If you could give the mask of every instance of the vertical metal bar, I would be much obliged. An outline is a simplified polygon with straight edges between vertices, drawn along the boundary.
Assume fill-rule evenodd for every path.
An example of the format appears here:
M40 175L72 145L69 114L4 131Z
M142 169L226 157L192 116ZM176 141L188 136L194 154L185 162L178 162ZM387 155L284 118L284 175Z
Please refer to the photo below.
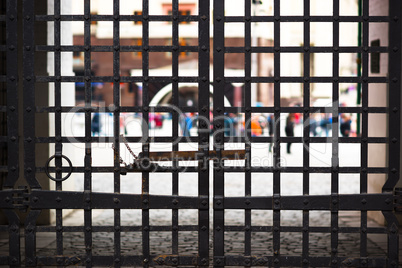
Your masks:
M331 190L331 200L332 204L331 217L331 267L338 267L338 241L339 221L338 223L339 215L338 211L339 187L339 152L338 154L339 146L339 111L338 113L339 105L339 34L339 0L333 0L333 16L334 20L333 25L333 57L332 68L333 76L332 93L333 97L332 104L332 159Z
M119 18L120 10L120 0L113 0L113 44L114 48L113 53L113 74L114 78L113 87L113 93L114 115L113 120L114 132L114 147L117 151L116 150L115 154L120 155L120 144L119 140L120 134L120 65L120 16ZM114 209L114 257L115 261L114 263L115 267L121 267L120 257L121 259L121 216L120 209ZM119 170L120 166L119 157L114 157L114 193L120 193L120 172Z
M310 0L304 0L304 18L309 18L304 20L304 34L304 45L303 66L304 83L303 86L303 99L304 113L303 120L304 124L303 133L303 165L304 169L303 176L303 195L309 195L309 180L310 150L309 146L311 141L309 140L310 134L310 74L310 30ZM309 267L309 231L301 233L303 237L302 254L302 267ZM309 230L309 210L303 210L303 230Z
M369 86L367 82L369 75L369 55L367 50L365 49L369 47L369 24L367 20L363 20L363 36L362 44L363 42L362 65L362 87L361 85L362 92L361 96L362 100L362 107L363 113L361 116L361 138L363 142L361 142L361 163L360 182L360 193L362 194L367 193L367 177L368 155L368 145L367 141L368 135L368 107L369 103L368 96L368 88ZM367 211L363 210L361 212L361 222L360 245L360 258L367 257ZM363 0L363 18L369 16L369 0Z
M36 154L35 145L35 83L34 62L35 46L34 39L35 1L23 0L23 47L25 48L23 51L23 89L24 125L23 129L24 141L24 176L31 189L40 189L41 187L35 176L35 152ZM35 228L37 216L40 214L40 210L31 210L25 222L25 246L26 266L36 266L36 235Z
M177 107L179 107L179 92L178 88L179 64L179 57L180 53L178 47L179 49L179 25L178 21L179 11L179 0L172 0L172 16L173 20L172 25L172 45L173 49L172 54L172 84L173 104ZM179 235L178 228L172 228L172 254L177 256L178 252ZM178 195L178 172L172 172L172 195ZM173 137L178 137L178 130L179 114L175 111L173 118L172 131ZM178 227L178 209L172 209L172 226ZM178 142L173 142L173 151L179 151L179 146ZM178 162L176 159L173 163L173 169L178 171Z
M20 245L21 247L20 240L20 220L18 216L14 210L10 209L3 209L3 212L7 218L9 227L9 263L8 263L10 267L21 267L21 256Z
M85 153L84 164L85 168L84 181L84 191L86 194L86 200L87 206L84 212L85 239L86 259L85 258L86 267L91 267L92 257L92 234L91 230L92 226L92 217L90 192L92 187L92 157L91 134L91 115L90 110L92 97L91 82L91 31L90 8L91 0L84 0L84 45L85 49L84 56L84 79L85 101Z
M217 152L217 160L214 160L214 182L214 233L214 267L224 267L224 220L224 173L220 162L224 139L222 130L221 132L219 128L224 126L224 122L223 118L224 112L224 54L224 18L225 0L214 0L214 38L213 45L214 49L213 56L213 61L214 79L213 84L214 88L213 95L213 138L214 148Z
M388 68L389 78L389 96L388 103L389 107L388 122L388 130L389 140L397 141L388 147L388 170L389 168L387 179L382 189L383 193L389 193L393 191L400 177L400 126L401 78L401 45L402 41L401 36L401 22L402 16L401 11L402 5L401 1L395 0L389 0L389 56L388 54L389 62ZM399 245L398 222L394 214L390 212L383 212L385 218L387 222L388 236L388 267L397 267L399 256Z
M41 212L41 210L30 210L30 211L26 218L24 223L25 227L25 265L29 267L36 267L37 260L36 259L36 222L38 217Z
M198 138L199 136L198 145L199 151L204 152L204 157L202 161L199 161L198 186L198 194L200 198L200 202L198 230L198 250L200 262L199 265L203 267L208 267L209 261L209 161L207 160L209 149L209 145L210 139L209 135L210 119L210 72L209 74L210 64L210 2L208 1L199 0L198 3L199 7L198 34L198 67L199 77L198 88L199 86L198 97L199 102L198 110L200 121L199 120Z
M273 188L274 202L279 202L280 194L280 151L281 147L280 140L280 114L281 110L280 105L280 39L280 0L274 0L274 70L274 78L275 82L274 87L274 106L275 114L274 143L273 166L274 170L273 179ZM280 267L280 208L280 203L273 205L273 247L274 267Z
M34 53L35 49L34 38L34 18L35 20L34 9L35 3L32 1L23 0L23 13L24 21L23 19L24 34L23 36L24 48L29 47L31 50L24 49L23 54L23 58L24 62L23 67L24 107L24 161L25 163L24 176L26 180L31 188L42 188L35 177L35 98L35 84L34 61Z
M400 150L399 152L400 136L400 128L399 130L400 122L400 96L401 76L400 72L401 64L400 66L401 58L401 14L400 9L401 5L400 1L394 0L389 0L389 15L390 19L389 26L389 64L388 68L389 78L389 97L388 101L389 105L388 126L389 140L397 139L397 142L390 146L388 152L389 169L387 181L385 183L382 190L384 192L392 192L399 179L400 172L399 168Z
M143 11L142 34L142 49L143 47L142 56L143 89L142 101L143 105L142 122L142 132L143 136L142 143L142 150L144 158L147 158L149 155L149 116L148 112L149 110L148 90L149 86L149 38L149 4L148 0L143 0ZM145 171L142 174L142 196L143 200L142 219L142 229L143 227L142 236L143 258L143 267L149 267L150 253L149 228L149 210L148 206L149 190L149 172Z
M362 24L360 21L358 24L358 30L357 43L358 47L361 47L362 39L361 40L362 34ZM357 53L357 77L361 77L361 52ZM361 118L360 114L357 114L356 129L356 134L360 136L361 130ZM356 104L361 104L361 83L357 83L357 97ZM358 16L362 16L362 0L357 0L358 4Z
M245 99L244 103L245 113L245 132L246 138L245 147L246 155L250 156L246 158L245 163L247 172L245 174L245 196L250 198L251 194L251 171L250 173L251 165L251 131L252 133L251 124L252 117L251 110L251 86L252 76L251 78L252 71L251 69L253 65L252 60L252 43L251 39L255 37L251 37L251 20L246 20L244 24L245 28L245 47L250 47L250 50L246 49L244 57L245 57L245 87L244 85L245 93ZM245 256L251 256L251 228L246 228L246 231L244 235L245 240L245 244L244 252ZM251 12L252 6L251 0L245 0L245 18L251 17ZM251 227L251 210L246 208L245 213L245 226Z
M16 60L18 57L18 40L17 1L6 1L6 12L7 16L6 23L6 46L7 50L6 55L7 92L7 130L8 140L7 147L9 152L7 157L8 169L7 178L2 187L9 188L7 187L13 188L19 176L19 138L18 131L19 131L18 120L18 64Z
M6 57L7 91L7 131L8 141L7 146L8 154L7 159L8 171L6 180L3 183L3 188L13 188L19 177L19 137L18 102L18 62L14 59L18 59L18 19L18 8L17 1L7 1L5 5L6 7L6 50L7 48ZM3 211L7 218L9 225L9 265L12 267L16 267L21 265L20 239L20 221L15 211L8 209L4 209Z
M62 165L62 157L61 159L62 150L61 135L62 137L61 128L61 124L62 120L61 115L61 48L60 50L61 42L61 26L60 17L61 13L60 6L60 0L56 0L54 3L54 18L55 16L54 25L54 77L55 75L54 92L55 114L54 118L55 130L55 141L56 139L55 148L55 165L56 169L61 169ZM57 248L56 251L58 255L63 255L63 234L62 230L63 220L62 209L56 209L56 244ZM62 182L57 180L56 185L56 191L62 191ZM56 179L60 180L62 177L62 172L56 172Z

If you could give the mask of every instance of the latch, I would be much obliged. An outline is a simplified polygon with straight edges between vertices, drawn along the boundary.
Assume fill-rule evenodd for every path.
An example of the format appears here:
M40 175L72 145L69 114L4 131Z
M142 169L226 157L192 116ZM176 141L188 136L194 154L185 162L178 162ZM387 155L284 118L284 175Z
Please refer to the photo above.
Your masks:
M14 209L18 209L21 211L26 212L29 204L29 196L28 187L26 186L20 186L16 189L12 189L4 190L4 193L8 195L5 199L5 202L11 205Z
M401 214L402 214L402 188L395 188L394 195L394 209L396 213Z

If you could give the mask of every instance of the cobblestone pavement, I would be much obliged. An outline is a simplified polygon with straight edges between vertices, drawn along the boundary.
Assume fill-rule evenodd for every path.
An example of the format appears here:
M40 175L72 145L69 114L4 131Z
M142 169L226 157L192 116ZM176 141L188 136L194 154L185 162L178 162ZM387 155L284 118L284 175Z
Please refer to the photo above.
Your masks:
M358 257L360 250L360 234L344 233L339 233L339 245L338 252L339 256L343 256ZM104 232L93 232L93 255L113 255L114 245L114 233ZM121 255L142 255L141 232L121 232ZM331 237L331 233L310 233L310 256L329 256L331 250L330 245ZM151 254L172 254L171 250L172 246L172 232L150 232L151 250ZM264 232L252 232L252 255L262 256L263 255L272 255L272 233ZM301 255L302 233L281 233L281 254L285 255L296 256ZM64 242L65 255L80 255L85 254L84 237L84 233L64 233L63 237ZM179 254L196 255L198 247L198 236L197 232L179 232ZM244 254L244 232L225 232L225 254ZM369 239L367 248L369 256L384 256L386 253L386 240L373 237L373 239ZM95 218L93 224L95 226L113 226L113 211L103 211L100 215ZM38 255L48 256L52 256L56 254L56 241L48 237L43 237L50 242L38 250ZM353 213L344 214L340 222L340 226L350 226L359 221L358 215ZM122 221L122 226L139 226L140 222L138 219L131 221ZM319 219L326 217L317 217L312 219L311 226L319 226L323 221ZM76 213L71 216L76 224L82 217L81 213ZM160 218L158 222L159 226L171 224L170 222ZM282 225L292 226L293 222L284 220ZM235 222L231 220L230 225L242 225L240 221ZM38 233L38 240L41 240L42 233ZM369 221L369 225L375 226L375 223ZM127 212L127 214L121 216L127 216L131 213ZM212 248L212 240L209 248ZM210 236L212 239L212 232Z

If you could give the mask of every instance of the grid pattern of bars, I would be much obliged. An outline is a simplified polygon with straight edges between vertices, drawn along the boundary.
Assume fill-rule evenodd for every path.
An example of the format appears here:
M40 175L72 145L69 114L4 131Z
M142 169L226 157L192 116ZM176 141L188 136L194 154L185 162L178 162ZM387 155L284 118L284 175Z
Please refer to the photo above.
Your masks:
M339 0L333 0L333 16L310 16L310 0L304 0L304 16L280 16L280 0L273 0L274 16L253 16L251 0L244 0L244 16L225 16L225 5L229 0L213 0L213 98L214 134L209 136L209 122L199 123L198 136L189 138L179 137L179 113L166 107L149 107L148 83L162 81L172 83L173 105L179 106L179 82L198 82L198 107L184 112L197 112L201 118L209 118L210 77L210 7L209 1L199 0L198 16L179 16L179 0L172 0L172 16L149 16L150 1L142 0L142 15L120 15L120 1L113 1L113 15L91 15L91 0L84 0L84 15L61 15L61 0L55 0L53 15L35 15L35 1L23 0L23 66L20 82L23 88L24 177L30 189L26 205L31 209L25 221L25 266L43 265L128 266L154 267L158 265L177 266L267 266L272 267L299 266L337 267L341 265L372 267L382 266L397 267L398 247L397 221L393 213L393 189L399 179L400 95L400 47L401 41L400 0L389 0L390 16L369 16L369 0L363 0L363 16L339 16ZM179 196L179 174L183 170L178 161L173 161L172 167L155 172L169 172L172 176L172 196L149 195L149 171L142 171L142 195L121 194L120 139L120 116L122 112L143 113L142 138L130 137L125 138L131 143L141 142L143 157L147 157L150 150L150 142L171 142L172 138L177 138L182 142L198 142L198 147L205 157L195 166L184 170L198 173L198 197ZM7 83L7 106L0 106L0 112L7 113L7 137L0 137L0 143L7 143L9 154L7 167L0 166L0 172L7 172L7 178L3 184L1 206L9 222L9 226L0 226L0 231L9 232L9 256L0 256L0 264L18 266L21 262L19 219L14 210L15 206L3 198L13 198L18 177L18 82L17 47L17 1L7 0L6 15L0 14L0 23L6 21L7 45L0 45L0 51L6 53L6 76L0 74L0 83ZM277 123L273 137L252 137L250 127L246 124L245 137L235 137L236 142L243 144L248 155L244 167L221 167L221 152L232 137L224 137L224 113L239 112L239 108L224 106L224 83L244 83L245 98L240 111L245 114L245 122L250 121L253 113L273 113ZM92 167L92 144L101 142L100 138L91 136L91 114L100 110L92 104L91 82L113 82L113 107L104 108L113 115L113 143L116 156L112 167ZM334 130L331 138L310 137L310 125L304 127L302 137L282 137L280 119L281 113L300 113L307 122L314 111L332 114L332 129L339 129L339 113L359 113L362 119L362 137L340 137ZM62 114L74 111L73 107L61 106L61 88L63 82L85 82L85 137L62 137ZM72 140L85 145L84 166L74 166L71 172L84 175L84 192L63 192L62 171L67 173L68 168L62 165L62 145ZM55 191L44 191L36 177L46 169L36 163L36 144L49 144L55 148L55 167L48 170L56 174ZM331 22L333 26L333 45L329 47L310 47L310 25L312 21ZM153 77L149 75L149 53L167 51L172 53L172 77ZM172 114L172 137L150 137L148 126L150 112L168 112ZM304 45L300 47L282 47L280 41L281 22L303 22ZM84 21L84 46L66 46L61 43L61 21ZM354 22L362 24L362 47L339 47L339 22ZM149 46L150 21L172 21L172 46ZM142 107L120 107L120 82L139 82L143 84ZM274 22L274 47L252 47L251 24L256 22ZM339 107L339 85L344 81L362 85L362 107ZM91 46L91 21L113 21L113 46ZM120 46L120 25L121 21L142 21L142 46ZM63 76L61 72L61 52L84 52L84 76ZM362 75L357 77L340 77L339 72L339 57L340 53L360 53L362 57ZM97 77L91 75L91 52L113 52L113 76ZM274 83L274 107L253 107L251 97L252 83ZM120 76L120 52L141 52L143 76ZM310 83L331 83L333 107L310 107ZM310 53L332 53L332 73L331 77L310 77ZM361 144L361 167L339 167L339 146L342 142ZM303 75L299 77L282 77L280 71L282 53L303 53ZM281 83L303 83L303 105L299 107L281 107ZM214 160L213 181L213 254L209 254L209 225L209 166L206 159L211 141L219 158ZM303 167L281 166L280 146L288 142L303 144ZM339 233L355 233L360 235L360 258L338 257ZM314 143L330 143L332 147L331 167L310 167L309 146ZM251 70L253 53L273 53L274 77L253 77ZM251 165L253 143L274 143L274 157L272 166L257 168ZM273 173L273 196L253 197L251 191L252 173ZM281 175L285 173L303 173L303 196L281 196ZM367 234L388 234L388 255L384 258L367 258ZM171 254L166 256L152 255L150 251L150 232L172 232ZM387 168L373 168L368 166L368 145L373 143L390 144ZM309 254L309 237L310 233L327 233L331 235L331 251L327 256L313 257ZM384 22L389 24L390 36L388 47L369 47L369 23ZM85 256L64 256L64 235L67 231L84 233ZM313 173L331 173L331 195L313 196L309 194L309 176ZM178 63L180 52L198 52L198 77L179 77ZM368 70L370 53L389 53L389 77L371 77ZM179 46L179 21L198 21L198 46ZM224 24L231 22L244 23L244 47L225 47ZM281 254L281 232L302 234L302 256L289 256ZM245 174L245 191L242 197L225 197L225 174L240 172ZM369 84L388 83L389 91L388 107L369 107L368 98ZM388 138L369 137L368 132L369 114L388 114L389 125ZM110 256L92 254L94 232L105 232L113 234L114 255ZM225 56L229 53L244 53L245 77L225 77ZM54 76L37 76L34 68L35 52L54 52ZM272 233L273 244L270 255L256 256L252 255L252 232ZM36 137L35 113L54 113L55 137ZM339 173L360 173L360 194L339 195ZM121 255L122 233L142 233L142 255ZM179 231L194 231L198 233L198 251L196 255L179 255ZM56 256L41 256L36 250L36 239L39 232L56 233ZM35 100L36 83L54 83L54 107L37 107ZM35 44L35 22L54 22L54 44L47 46ZM113 173L113 193L91 193L93 173ZM227 238L225 232L244 232L244 254L234 255L226 254L224 244ZM345 210L361 211L361 225L357 227L342 227L338 226L339 212ZM310 227L308 214L313 210L326 210L331 212L331 225L327 227ZM63 209L84 209L84 226L63 226ZM121 225L121 209L141 209L143 224L139 227ZM168 226L150 226L150 212L154 209L172 210L172 224ZM367 178L370 173L388 175L382 194L368 194ZM92 226L93 209L113 209L113 226ZM273 226L252 226L251 216L252 210L273 210ZM281 211L298 210L303 211L302 226L281 226ZM371 210L382 211L389 226L382 228L367 227L367 213ZM229 209L244 210L244 226L225 225L225 212ZM38 215L45 209L56 209L56 226L36 226ZM196 225L179 225L179 209L197 209L198 221ZM175 142L171 149L178 152L179 146Z
M225 16L225 5L228 1L214 1L214 119L226 113L240 111L235 107L223 107L223 95L224 83L244 83L245 98L241 112L245 113L245 122L250 122L253 113L273 113L275 117L275 132L273 137L251 137L251 129L246 129L245 137L238 137L239 142L245 144L245 150L250 157L246 159L245 168L229 167L214 170L214 265L218 267L228 265L252 266L259 265L272 267L295 266L311 267L324 266L337 267L341 265L357 266L396 265L395 255L389 251L388 260L367 258L367 234L391 232L388 228L381 229L371 228L367 226L367 211L372 210L374 203L367 207L368 199L372 197L383 204L387 203L368 194L368 173L388 174L388 179L383 188L383 194L391 191L390 185L395 186L396 179L393 174L397 173L396 163L389 163L389 168L378 168L368 167L368 145L375 143L388 143L388 138L370 137L368 132L369 114L387 114L388 107L369 107L369 85L376 83L388 83L390 78L369 76L369 53L398 53L391 41L389 47L369 47L369 23L389 23L389 28L398 27L396 21L400 17L369 16L369 0L362 0L362 16L340 16L340 0L331 1L333 5L333 16L310 16L310 0L303 0L303 16L281 16L281 0L273 0L273 16L252 16L251 0L244 2L244 16ZM282 113L298 113L302 115L304 122L309 122L311 114L319 112L328 113L332 116L332 138L310 137L310 124L304 124L302 137L281 137L281 122L280 118ZM252 47L251 24L258 22L274 22L274 43L272 47ZM252 83L274 83L274 107L252 107L250 98ZM339 84L347 82L360 84L362 89L362 107L339 107ZM321 47L311 46L310 37L311 33L310 22L332 22L333 46ZM253 157L251 148L252 142L267 142L274 143L273 165L269 167L253 167L250 162ZM291 47L281 46L280 34L282 23L297 22L303 24L303 44L299 47ZM340 47L340 26L341 22L354 22L362 24L362 46ZM362 55L362 74L356 77L342 77L339 72L340 53L354 52ZM274 61L273 77L255 77L251 75L252 53L273 53ZM253 197L251 193L252 186L251 173L264 172L273 173L273 194L269 197ZM339 236L343 233L360 233L360 258L347 259L339 255ZM310 87L312 83L332 83L332 107L312 107L310 100ZM281 107L281 83L301 83L303 90L303 104L299 107ZM361 137L339 137L340 113L357 113L361 115ZM339 167L339 145L343 143L360 143L361 166L353 167ZM310 73L311 53L332 53L332 75L325 77L313 77ZM281 76L281 56L285 53L303 53L303 76ZM281 152L280 147L290 142L303 144L303 166L281 166ZM284 173L303 173L303 196L281 196L281 180ZM244 197L225 197L225 172L245 172L245 186ZM327 167L310 167L311 146L315 143L329 143L332 148L331 166ZM309 196L310 182L309 178L311 173L324 173L331 174L331 194L326 196ZM224 60L227 53L244 53L245 77L224 77ZM244 23L244 47L225 47L224 37L225 23ZM281 255L281 232L286 232L302 236L302 256ZM339 193L339 174L360 173L360 195L345 196ZM272 249L267 250L272 253L265 256L256 256L251 252L252 244L252 232L265 232L272 233ZM310 255L311 242L309 238L312 233L331 233L330 250L326 256L314 257ZM225 232L244 232L244 253L240 255L226 254L224 244L234 236L225 236ZM323 209L331 212L331 223L328 228L312 227L308 224L310 211ZM340 212L344 210L361 210L360 228L339 227ZM273 226L251 226L251 211L260 209L273 210ZM281 213L287 210L303 210L302 226L281 226ZM225 211L230 209L244 210L244 226L225 226ZM390 97L395 94L395 99L399 99L398 77L395 73L389 85ZM231 137L225 138L219 134L214 136L214 145L217 150L224 147L226 141L234 141ZM383 211L386 220L390 226L396 226L395 218L389 212ZM390 135L398 136L399 126L394 128L390 120ZM396 237L389 237L389 249L397 246ZM399 150L399 146L390 146L390 157ZM394 56L390 54L389 65L392 70ZM390 13L394 12L392 5L397 3L390 0ZM214 126L223 124L223 120L214 121ZM395 112L390 113L390 117L396 119ZM394 139L393 143L398 143L398 139Z

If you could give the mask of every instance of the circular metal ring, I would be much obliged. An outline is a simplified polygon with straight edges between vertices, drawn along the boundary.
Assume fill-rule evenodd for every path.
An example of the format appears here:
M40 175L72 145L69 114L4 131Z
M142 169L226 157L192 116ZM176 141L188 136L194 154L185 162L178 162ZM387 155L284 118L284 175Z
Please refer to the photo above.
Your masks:
M57 155L52 155L47 161L45 165L45 172L48 177L52 180L58 182L64 181L65 180L69 178L72 173L72 163L70 159L66 156L64 155L59 156L63 158L68 162L69 166L69 169L68 174L60 179L58 179L50 175L49 170L49 165L50 161L54 159L56 156Z

